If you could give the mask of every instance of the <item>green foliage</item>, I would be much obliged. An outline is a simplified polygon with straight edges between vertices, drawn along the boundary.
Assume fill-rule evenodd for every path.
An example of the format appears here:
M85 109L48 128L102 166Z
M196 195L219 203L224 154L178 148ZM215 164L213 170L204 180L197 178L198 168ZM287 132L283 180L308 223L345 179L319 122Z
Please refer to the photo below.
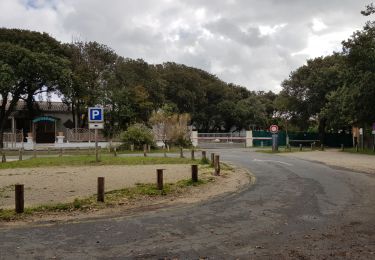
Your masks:
M125 145L129 146L133 144L137 149L143 149L143 144L152 145L154 144L154 137L152 133L150 128L149 128L143 124L135 124L130 126L127 130L122 133L121 136L122 141Z

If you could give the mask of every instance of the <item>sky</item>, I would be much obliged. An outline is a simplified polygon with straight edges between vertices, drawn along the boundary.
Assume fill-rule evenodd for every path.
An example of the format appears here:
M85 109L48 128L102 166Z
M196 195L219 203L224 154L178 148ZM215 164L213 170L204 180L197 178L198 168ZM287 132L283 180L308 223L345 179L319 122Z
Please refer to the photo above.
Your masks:
M184 64L206 70L225 81L244 86L250 90L279 91L281 82L294 70L305 63L307 59L330 54L334 51L341 51L341 41L349 38L355 30L360 30L368 19L359 13L371 2L360 0L220 0L150 0L0 0L0 27L25 29L46 32L62 42L70 42L75 40L96 41L107 45L122 56L136 59L141 58L150 63L160 63L168 61Z

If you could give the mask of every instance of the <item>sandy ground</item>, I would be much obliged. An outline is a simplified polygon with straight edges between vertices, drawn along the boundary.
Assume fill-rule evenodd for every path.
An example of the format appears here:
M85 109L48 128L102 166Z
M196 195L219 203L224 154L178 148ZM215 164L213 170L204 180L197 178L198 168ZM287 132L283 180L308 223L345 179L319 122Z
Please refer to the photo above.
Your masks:
M105 187L107 191L134 186L137 183L156 183L156 169L166 169L164 172L164 182L174 182L191 177L190 165L155 165L133 166L110 166L105 166L58 167L38 168L23 168L0 170L0 208L10 208L14 207L14 198L13 185L19 183L25 185L25 206L32 206L51 203L62 202L69 202L74 200L74 198L91 196L96 193L97 185L97 177L105 177Z
M299 152L291 153L284 153L280 155L294 157L308 160L312 161L316 161L324 163L328 165L346 168L351 170L375 174L375 156L369 155L351 153L341 152L337 150L328 150L324 151Z
M43 213L32 215L14 222L0 222L0 226L16 226L33 224L46 225L59 221L77 221L89 219L95 219L99 217L114 216L123 216L123 214L132 214L139 212L176 205L182 205L200 202L212 198L226 194L241 192L247 185L256 183L256 179L254 175L245 169L231 165L232 170L222 170L221 176L213 176L209 171L203 174L199 174L200 178L212 177L214 180L202 186L192 186L185 189L183 193L151 197L147 196L134 199L125 199L117 205L100 209L91 209L80 211ZM131 186L139 180L154 182L155 174L150 174L149 171L153 172L160 165L153 165L151 166L104 166L107 170L107 176L111 176L113 187L117 188L122 187L126 183ZM168 183L182 179L190 178L190 165L161 165L166 169L165 174ZM51 171L48 171L51 177L50 185L56 183L52 186L62 192L58 197L57 190L53 192L56 199L61 198L68 193L60 187L60 183L53 181L55 176L59 176L58 174L53 175ZM94 194L96 192L95 188L96 178L90 176L91 181L83 181L86 187L92 190L86 192L85 196ZM125 183L116 182L111 172L112 167L123 173L117 178ZM88 168L91 175L95 170L89 167L65 167L64 173L71 169L80 170ZM131 179L126 176L133 176L133 184L125 180ZM14 198L10 198L11 204L14 208ZM75 186L76 181L71 181L70 184ZM88 183L94 182L94 189ZM124 168L127 168L126 172L131 174L124 174ZM5 202L4 198L0 198L0 201ZM69 192L69 197L75 197ZM42 189L44 194L49 193ZM82 177L77 178L82 182ZM38 197L35 191L33 195ZM135 174L136 171L141 174Z

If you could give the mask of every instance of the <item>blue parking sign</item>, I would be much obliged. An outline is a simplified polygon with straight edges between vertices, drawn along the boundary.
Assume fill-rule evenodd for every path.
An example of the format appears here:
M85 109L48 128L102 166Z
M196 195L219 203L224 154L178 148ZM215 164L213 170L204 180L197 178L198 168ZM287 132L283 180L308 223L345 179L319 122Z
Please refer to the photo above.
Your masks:
M103 122L104 120L103 112L103 108L97 107L90 107L88 110L89 120L87 121L92 122Z

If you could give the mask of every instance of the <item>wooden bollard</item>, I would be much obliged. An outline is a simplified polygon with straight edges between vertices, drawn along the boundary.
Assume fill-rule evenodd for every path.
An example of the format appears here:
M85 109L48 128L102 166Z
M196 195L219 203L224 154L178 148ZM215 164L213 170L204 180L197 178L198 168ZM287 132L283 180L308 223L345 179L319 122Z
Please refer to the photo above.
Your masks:
M145 144L143 148L144 152L144 157L147 157L147 145Z
M193 148L191 151L191 160L195 160L195 152Z
M167 146L167 150L169 153L170 149L169 145L167 145Z
M192 183L193 182L198 182L198 165L191 165Z
M2 163L5 163L6 161L6 156L4 152L2 154Z
M16 184L15 187L15 209L16 213L23 213L24 211L24 185L22 184Z
M157 186L158 190L163 190L163 170L165 169L157 169Z
M104 189L105 182L104 177L98 177L97 190L97 201L100 202L104 202L104 197L105 197L104 193L105 187Z
M202 160L206 161L207 160L206 151L202 151Z
M321 151L324 151L324 144L321 144Z
M341 151L344 151L344 144L341 144Z
M184 158L183 149L184 148L180 147L180 158Z
M117 157L117 149L118 148L114 147L113 152L114 152L114 156Z
M211 159L210 163L211 167L214 167L215 158L215 154L213 153L211 153Z
M19 149L19 161L22 161L23 157L23 150L21 149Z
M314 143L311 143L311 149L313 152L314 148Z
M215 175L218 176L220 175L220 157L219 155L215 155L214 165L215 167Z
M303 147L301 143L299 146L299 150L302 151Z

